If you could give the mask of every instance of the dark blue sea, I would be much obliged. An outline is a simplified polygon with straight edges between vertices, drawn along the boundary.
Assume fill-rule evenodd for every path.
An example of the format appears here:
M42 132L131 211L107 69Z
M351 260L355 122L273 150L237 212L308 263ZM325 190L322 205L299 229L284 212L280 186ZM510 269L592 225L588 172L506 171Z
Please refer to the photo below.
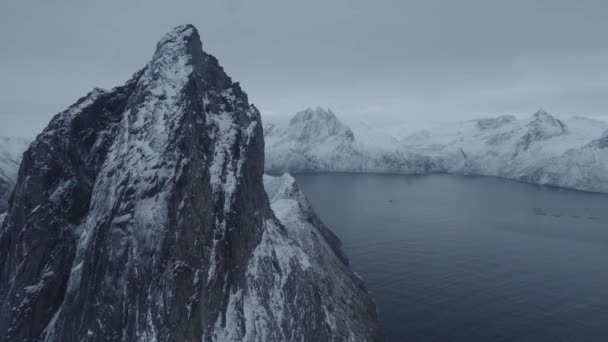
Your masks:
M413 176L364 174L307 174L296 176L299 186L308 197L320 217L340 238L354 270L363 277L376 302L387 341L599 341L608 341L608 195L587 193L534 185L496 178L450 175Z

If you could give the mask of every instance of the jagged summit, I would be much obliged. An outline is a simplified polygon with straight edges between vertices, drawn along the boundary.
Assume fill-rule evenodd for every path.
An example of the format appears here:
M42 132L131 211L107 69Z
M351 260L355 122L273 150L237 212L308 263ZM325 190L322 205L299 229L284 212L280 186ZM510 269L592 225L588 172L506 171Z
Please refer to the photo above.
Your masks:
M247 100L247 95L242 91L238 82L233 82L231 78L227 75L217 59L204 51L197 28L189 24L176 27L165 35L157 44L155 52L151 61L144 69L144 73L148 73L151 79L161 78L174 88L179 86L180 82L185 82L190 79L196 82L202 82L206 86L214 88L219 91L231 88L235 96Z
M540 109L532 115L530 120L530 124L540 124L556 126L562 127L565 131L565 125L558 119L548 113L544 110Z
M290 120L287 134L293 139L306 143L322 141L331 138L340 137L349 141L354 141L354 135L351 129L339 120L335 114L329 109L326 110L320 107L314 109L309 108L299 112Z
M314 109L310 107L296 113L291 120L293 122L297 122L313 120L337 120L336 116L331 109L324 109L318 106Z
M522 152L528 151L533 146L540 142L562 136L567 134L566 126L562 121L552 116L541 109L532 115L525 127L524 134L518 139L514 155L517 155Z
M191 24L186 24L177 26L165 34L158 42L156 46L157 51L163 46L171 42L180 44L189 40L194 39L200 41L200 37L196 28L196 27Z
M550 116L544 109L540 108L533 114L533 117L539 117Z
M484 118L475 120L476 126L481 130L487 130L496 129L501 127L505 125L516 121L516 117L512 115L505 115L494 118Z
M380 338L375 308L363 285L343 261L337 244L317 221L306 221L306 233L298 230L313 213L302 213L300 220L278 221L263 187L264 143L260 114L237 84L232 82L214 57L204 52L195 28L188 25L175 28L161 39L150 62L124 85L108 90L94 90L54 118L24 153L9 209L0 226L0 341L16 340L59 341L105 340L136 341L215 341L362 340Z
M548 138L568 133L567 132L566 127L564 123L560 120L541 109L532 115L531 119L527 126L529 127L532 134L534 134L538 138Z

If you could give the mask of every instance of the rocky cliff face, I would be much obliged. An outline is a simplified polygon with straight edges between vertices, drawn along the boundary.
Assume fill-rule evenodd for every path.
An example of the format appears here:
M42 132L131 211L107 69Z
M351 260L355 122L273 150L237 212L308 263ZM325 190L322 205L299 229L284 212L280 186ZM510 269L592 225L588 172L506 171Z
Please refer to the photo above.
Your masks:
M23 152L24 152L30 143L26 139L9 137L0 137L0 213L4 212L7 208L8 198L13 188L14 188L17 175Z
M361 283L347 267L336 239L308 211L301 221L280 221L272 212L263 184L264 142L259 112L248 101L246 94L224 72L214 57L203 52L197 31L191 26L181 26L168 33L158 44L151 62L124 85L108 91L97 89L54 118L24 154L13 196L2 224L0 242L0 340L39 341L206 341L373 340L379 337L374 305Z

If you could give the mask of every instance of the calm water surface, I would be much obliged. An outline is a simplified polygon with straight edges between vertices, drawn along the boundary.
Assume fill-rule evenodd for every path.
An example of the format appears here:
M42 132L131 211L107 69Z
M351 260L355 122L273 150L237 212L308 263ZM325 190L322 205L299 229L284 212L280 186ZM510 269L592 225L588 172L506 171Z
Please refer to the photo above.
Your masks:
M539 186L494 178L448 175L409 176L393 175L318 174L296 176L299 186L309 198L320 217L341 239L355 271L362 276L377 302L387 341L608 341L608 195L592 194Z

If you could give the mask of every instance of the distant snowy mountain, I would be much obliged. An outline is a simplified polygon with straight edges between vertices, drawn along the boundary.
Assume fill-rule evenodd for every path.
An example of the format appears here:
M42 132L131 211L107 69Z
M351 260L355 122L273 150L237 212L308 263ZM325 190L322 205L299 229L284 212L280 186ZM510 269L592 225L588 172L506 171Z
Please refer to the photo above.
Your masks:
M427 157L405 150L397 149L378 142L386 139L373 139L381 134L365 129L366 139L360 139L351 129L338 119L331 110L317 109L307 109L298 113L289 122L271 121L265 121L266 155L266 170L271 173L292 172L373 172L422 173L432 171L434 166Z
M0 137L0 213L6 210L6 206L10 192L15 185L20 164L23 152L27 149L29 142L28 140L20 138L4 137Z
M373 122L365 123L359 121L352 127L339 120L333 112L318 108L299 112L290 122L266 121L266 126L273 129L266 131L266 171L271 172L331 172L335 171L354 172L418 173L439 172L472 174L502 177L543 184L589 191L608 192L608 176L606 150L608 123L578 116L563 121L541 110L527 118L520 119L510 115L446 124L437 124L420 131L401 135L390 129L375 127ZM316 127L328 124L336 129L315 131Z
M537 172L523 178L524 180L535 183L556 185L575 189L608 193L608 134L604 134L604 136L589 143L582 147L570 149L564 153L547 161L543 167Z

